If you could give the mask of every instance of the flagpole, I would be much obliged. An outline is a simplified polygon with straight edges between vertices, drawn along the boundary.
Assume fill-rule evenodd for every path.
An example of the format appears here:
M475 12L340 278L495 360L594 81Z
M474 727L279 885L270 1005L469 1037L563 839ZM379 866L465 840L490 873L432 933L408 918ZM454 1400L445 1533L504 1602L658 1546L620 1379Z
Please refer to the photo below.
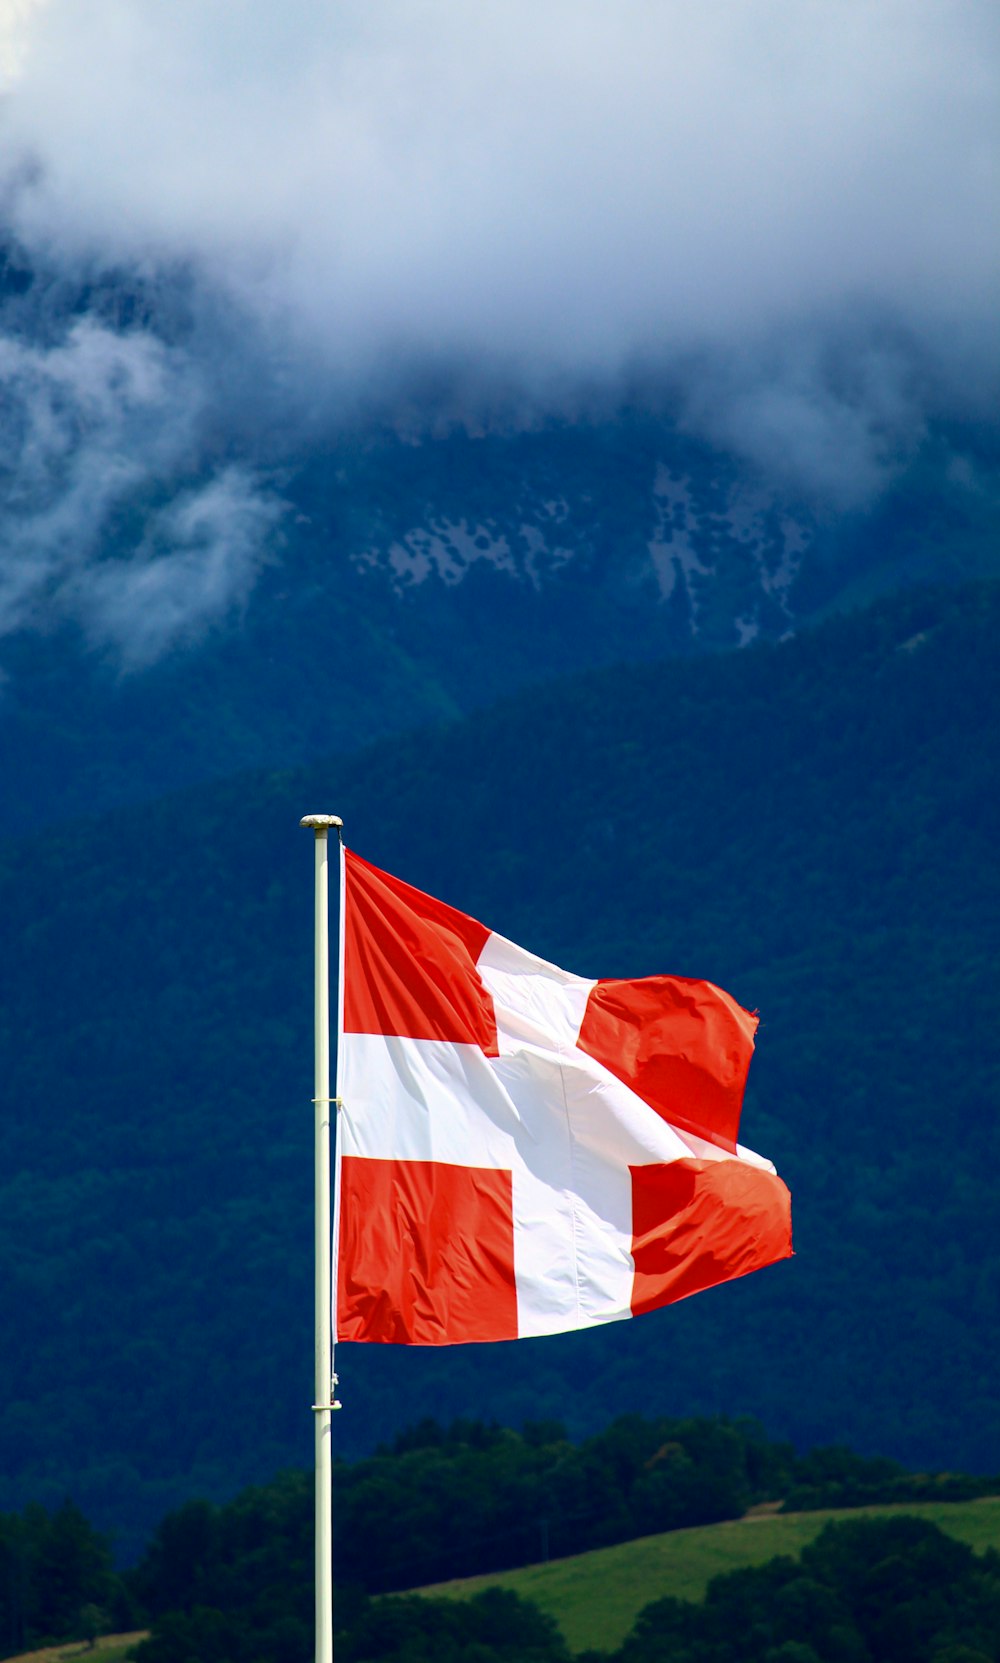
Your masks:
M332 1453L331 1449L332 1357L331 1222L329 908L328 835L330 828L341 829L341 818L331 815L308 815L299 824L314 830L315 858L314 1088L315 1162L315 1367L314 1372L315 1474L315 1663L333 1663L332 1581Z

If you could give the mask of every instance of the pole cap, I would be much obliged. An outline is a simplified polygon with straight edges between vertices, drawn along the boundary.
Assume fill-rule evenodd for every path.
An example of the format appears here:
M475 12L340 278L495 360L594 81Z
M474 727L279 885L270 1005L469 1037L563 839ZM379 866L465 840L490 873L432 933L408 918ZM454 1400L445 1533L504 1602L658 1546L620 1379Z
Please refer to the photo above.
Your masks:
M342 829L343 825L343 819L336 815L322 814L305 815L300 821L300 826L310 828L317 832L326 831L332 828Z

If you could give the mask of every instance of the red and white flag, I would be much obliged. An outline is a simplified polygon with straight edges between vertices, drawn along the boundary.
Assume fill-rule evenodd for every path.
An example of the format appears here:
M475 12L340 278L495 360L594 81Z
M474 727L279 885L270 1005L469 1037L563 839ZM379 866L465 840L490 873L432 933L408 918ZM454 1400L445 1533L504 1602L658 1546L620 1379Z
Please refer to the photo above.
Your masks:
M437 1345L549 1334L634 1316L790 1255L790 1195L770 1163L736 1143L738 1124L757 1020L709 982L664 976L635 981L592 981L563 971L345 850L337 1185L335 1338L341 1340Z

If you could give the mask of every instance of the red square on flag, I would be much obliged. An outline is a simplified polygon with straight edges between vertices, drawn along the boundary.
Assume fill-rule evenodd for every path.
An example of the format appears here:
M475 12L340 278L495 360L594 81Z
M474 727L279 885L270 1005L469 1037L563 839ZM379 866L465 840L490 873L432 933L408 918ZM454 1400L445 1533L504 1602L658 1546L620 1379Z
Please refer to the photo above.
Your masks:
M513 1244L512 1176L509 1171L459 1166L427 1161L383 1160L344 1156L341 1167L337 1318L337 1339L430 1345L516 1339L518 1326Z
M741 1162L691 1159L631 1168L632 1187L634 1286L631 1311L637 1315L748 1273L788 1255L790 1248L789 1202L786 1188L773 1173Z

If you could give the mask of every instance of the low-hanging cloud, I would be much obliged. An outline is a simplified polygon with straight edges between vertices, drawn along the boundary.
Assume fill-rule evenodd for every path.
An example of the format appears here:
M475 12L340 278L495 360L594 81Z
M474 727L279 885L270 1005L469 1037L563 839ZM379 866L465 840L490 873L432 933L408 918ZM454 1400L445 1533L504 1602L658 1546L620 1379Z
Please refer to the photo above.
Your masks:
M205 472L201 419L206 401L196 364L146 331L118 332L84 316L50 344L0 334L0 470L4 508L0 520L0 637L74 621L97 648L110 649L124 668L141 667L180 642L193 640L245 598L266 553L268 535L280 514L280 504L247 467L229 463Z
M182 491L148 520L142 543L130 558L109 561L73 574L65 594L93 641L114 646L125 669L140 669L179 645L189 644L246 598L253 583L280 507L274 498L260 492L247 469L231 464L202 486Z
M265 0L8 0L0 142L8 159L10 213L21 237L53 258L116 261L148 271L182 261L246 323L229 347L259 365L254 397L323 416L388 402L430 365L452 367L463 397L474 401L477 379L541 410L558 405L576 384L613 389L661 373L689 424L840 506L869 499L935 416L988 412L1000 374L994 311L1000 265L1000 221L995 210L1000 19L994 0L716 0L701 6L682 0L347 0L335 7Z

